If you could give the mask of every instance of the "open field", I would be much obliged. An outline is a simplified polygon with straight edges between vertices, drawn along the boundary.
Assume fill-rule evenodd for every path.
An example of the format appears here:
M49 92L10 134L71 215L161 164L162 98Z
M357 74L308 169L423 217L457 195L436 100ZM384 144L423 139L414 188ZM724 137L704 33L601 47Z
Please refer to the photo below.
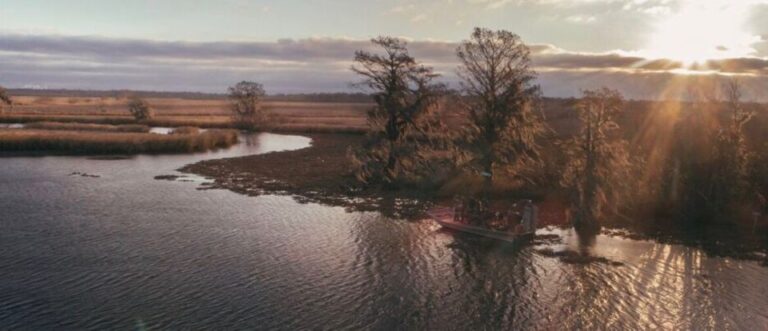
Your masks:
M0 130L0 153L21 153L40 152L58 154L129 154L186 153L228 147L238 142L237 132L233 130L211 130L200 133L162 135L147 133L134 133L95 131L69 131L24 129L20 130Z
M128 114L127 107L128 98L122 97L97 97L25 96L14 96L14 109L0 114L0 123L23 123L43 121L90 123L115 125L136 124L135 120ZM285 132L331 133L363 133L366 128L366 112L374 105L370 103L348 102L268 101L263 104L274 121L270 131ZM157 98L145 99L154 108L155 116L152 120L141 121L143 125L168 127L191 126L203 128L232 128L232 123L227 101L223 98ZM676 102L629 101L620 120L627 138L631 139L647 127L658 124L649 122L655 118L684 115L696 109L689 104ZM548 123L555 133L567 136L577 129L578 123L572 99L545 99L541 106ZM751 136L757 141L768 139L768 130L761 130L768 126L768 117L765 105L752 105L757 111L757 115L746 127ZM458 111L457 102L445 102L443 117L450 127L458 127L465 121Z
M127 113L127 98L113 98L24 96L16 96L14 100L14 110L0 114L0 123L23 123L41 121L72 122L107 124L135 124L135 120ZM352 132L363 132L365 125L365 114L371 105L363 103L299 102L270 101L263 104L274 119L274 131ZM156 117L141 123L150 126L193 126L205 128L228 128L232 126L227 100L221 99L149 98L145 100L153 107Z

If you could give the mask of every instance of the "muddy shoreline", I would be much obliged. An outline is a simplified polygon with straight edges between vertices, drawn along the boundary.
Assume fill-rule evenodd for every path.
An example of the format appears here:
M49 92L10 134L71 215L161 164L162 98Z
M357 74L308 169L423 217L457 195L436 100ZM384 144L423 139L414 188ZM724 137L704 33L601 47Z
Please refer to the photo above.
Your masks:
M312 140L311 146L300 150L277 152L243 157L203 161L183 167L179 171L212 178L214 182L204 186L200 189L227 189L244 195L255 196L270 194L292 195L299 202L313 202L336 206L341 206L353 211L378 211L387 216L412 219L418 218L433 200L427 194L413 190L388 190L377 188L363 188L354 178L347 156L348 149L353 146L359 146L363 136L355 134L307 134Z

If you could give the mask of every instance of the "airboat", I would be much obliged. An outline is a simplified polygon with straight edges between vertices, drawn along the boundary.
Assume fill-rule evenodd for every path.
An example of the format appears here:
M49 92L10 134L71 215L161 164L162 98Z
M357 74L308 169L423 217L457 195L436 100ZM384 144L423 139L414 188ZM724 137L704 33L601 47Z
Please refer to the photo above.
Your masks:
M427 212L430 217L443 227L449 229L513 243L518 243L533 238L535 234L537 213L535 206L531 206L530 212L524 213L520 224L511 231L501 231L468 222L458 220L456 216L455 208L447 207L436 207L431 209Z

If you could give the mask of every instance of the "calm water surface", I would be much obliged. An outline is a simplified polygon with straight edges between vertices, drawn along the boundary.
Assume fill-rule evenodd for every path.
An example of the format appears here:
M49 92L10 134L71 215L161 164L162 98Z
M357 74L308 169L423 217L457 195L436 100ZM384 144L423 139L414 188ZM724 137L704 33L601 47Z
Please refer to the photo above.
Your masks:
M443 231L432 221L410 222L385 218L376 213L349 213L340 208L298 203L288 196L247 197L226 191L197 191L201 178L188 177L187 181L154 181L153 176L175 173L173 169L204 159L229 157L306 147L310 141L301 137L265 134L248 137L245 142L226 151L180 156L140 156L125 160L96 160L80 157L0 158L0 329L361 329L665 329L768 330L768 269L752 262L710 257L693 248L600 236L588 248L592 254L625 264L617 267L606 264L572 265L535 253L543 245L516 250L499 243ZM577 236L564 230L562 243L549 244L552 249L581 249Z

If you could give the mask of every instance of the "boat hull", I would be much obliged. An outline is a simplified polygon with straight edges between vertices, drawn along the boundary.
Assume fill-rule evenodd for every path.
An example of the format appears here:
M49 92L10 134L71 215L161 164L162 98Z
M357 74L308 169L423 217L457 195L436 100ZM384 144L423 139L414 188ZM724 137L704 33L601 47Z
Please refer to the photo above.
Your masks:
M533 233L514 234L506 232L496 231L481 227L455 222L452 212L448 212L443 209L436 211L430 212L430 216L440 225L445 228L494 239L506 241L512 243L518 242L529 238L533 236Z

